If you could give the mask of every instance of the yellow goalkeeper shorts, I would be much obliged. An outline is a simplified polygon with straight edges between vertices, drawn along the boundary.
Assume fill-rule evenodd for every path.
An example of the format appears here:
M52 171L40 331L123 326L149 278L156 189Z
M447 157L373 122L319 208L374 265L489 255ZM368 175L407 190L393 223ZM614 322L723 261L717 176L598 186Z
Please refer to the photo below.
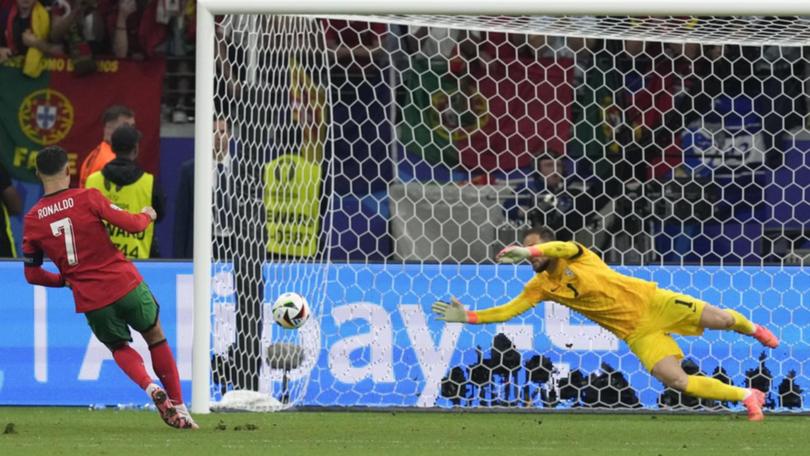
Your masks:
M664 358L670 356L676 356L679 360L684 357L683 352L669 333L674 333L684 335L700 335L704 332L700 324L700 319L706 303L690 296L658 288L646 312L636 328L625 340L632 352L637 356L648 371L652 371L653 367Z

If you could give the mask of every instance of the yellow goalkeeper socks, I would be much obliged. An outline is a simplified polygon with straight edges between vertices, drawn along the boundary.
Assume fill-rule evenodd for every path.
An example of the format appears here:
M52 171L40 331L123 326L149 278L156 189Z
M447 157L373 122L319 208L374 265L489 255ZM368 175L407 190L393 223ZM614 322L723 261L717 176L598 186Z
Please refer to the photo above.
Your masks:
M685 393L691 396L707 399L726 401L740 401L744 400L747 394L747 390L739 387L728 385L716 379L701 376L689 375Z
M735 322L731 328L735 331L747 335L752 335L755 331L755 325L749 320L740 313L734 310L728 309L723 309L728 313L734 318Z

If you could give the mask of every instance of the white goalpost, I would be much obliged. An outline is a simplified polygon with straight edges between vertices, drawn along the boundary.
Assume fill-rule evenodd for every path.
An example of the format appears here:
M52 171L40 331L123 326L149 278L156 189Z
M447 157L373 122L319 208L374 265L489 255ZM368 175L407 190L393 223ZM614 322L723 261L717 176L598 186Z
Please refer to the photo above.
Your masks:
M810 275L810 115L810 1L650 0L641 3L616 0L429 2L199 0L197 6L192 413L235 409L270 411L299 407L474 407L570 408L581 407L729 410L729 404L692 401L659 386L614 336L553 303L543 303L514 321L482 326L445 325L430 315L431 302L457 296L472 310L503 304L517 294L532 272L491 262L500 246L520 241L522 231L538 223L552 228L559 238L584 243L621 271L738 311L776 328L785 347L768 354L732 333L680 340L690 369L735 383L768 388L772 409L807 411L810 406L810 340L800 328L810 321ZM274 324L268 309L279 293L294 291L308 299L313 315L299 331L284 330Z
M563 5L559 4L540 5L524 0L514 0L495 3L483 2L466 2L459 0L450 0L441 4L425 1L381 4L371 1L356 1L348 3L312 1L306 2L284 1L275 2L271 5L262 0L211 0L202 2L202 8L213 14L241 13L246 14L301 14L324 15L349 14L399 14L498 15L541 15L558 16L571 15L658 16L745 16L749 15L768 16L801 16L807 14L807 6L801 0L778 0L767 5L749 0L734 1L730 0L713 0L709 2L694 0L686 0L676 3L663 0L652 0L642 5L616 0L574 0Z
M197 21L197 30L201 38L196 45L195 94L195 152L194 223L195 229L193 251L194 299L192 359L192 412L197 413L209 413L210 403L211 286L212 244L212 213L208 210L213 204L212 184L213 154L200 152L211 150L213 146L214 88L214 25L212 13L204 4L198 2Z

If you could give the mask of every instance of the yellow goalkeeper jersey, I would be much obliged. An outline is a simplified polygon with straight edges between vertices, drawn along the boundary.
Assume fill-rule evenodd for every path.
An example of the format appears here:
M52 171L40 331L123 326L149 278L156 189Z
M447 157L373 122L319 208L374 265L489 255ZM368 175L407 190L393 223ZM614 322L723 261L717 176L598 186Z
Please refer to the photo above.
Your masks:
M601 326L623 339L633 332L650 304L657 289L656 283L624 275L613 270L595 254L580 244L574 243L552 242L542 246L546 256L559 256L554 268L535 275L525 286L523 292L507 304L484 310L474 312L477 323L483 323L504 321L535 306L539 301L548 300L557 302L579 312Z

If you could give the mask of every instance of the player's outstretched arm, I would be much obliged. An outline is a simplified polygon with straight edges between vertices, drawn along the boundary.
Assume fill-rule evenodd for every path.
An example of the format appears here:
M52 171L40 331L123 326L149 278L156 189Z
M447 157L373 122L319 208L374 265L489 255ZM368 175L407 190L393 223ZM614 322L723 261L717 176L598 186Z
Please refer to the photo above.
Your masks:
M543 256L553 258L572 258L581 255L583 249L580 245L573 242L552 241L541 244L528 247L516 246L510 246L506 247L499 252L496 257L497 262L506 264L519 262L534 257L539 257Z
M438 319L450 322L469 323L473 324L494 323L506 321L532 308L539 300L539 296L525 290L509 303L483 310L477 311L469 311L454 297L451 298L451 302L438 301L433 304L432 309Z
M465 307L454 297L451 297L450 303L443 301L436 301L432 306L433 312L437 315L437 319L448 322L473 323L469 316L470 312L466 311Z
M130 233L135 233L144 231L152 221L156 219L156 214L153 208L149 207L143 208L142 212L138 214L132 214L117 207L104 197L98 190L90 189L92 203L97 215L102 219Z

